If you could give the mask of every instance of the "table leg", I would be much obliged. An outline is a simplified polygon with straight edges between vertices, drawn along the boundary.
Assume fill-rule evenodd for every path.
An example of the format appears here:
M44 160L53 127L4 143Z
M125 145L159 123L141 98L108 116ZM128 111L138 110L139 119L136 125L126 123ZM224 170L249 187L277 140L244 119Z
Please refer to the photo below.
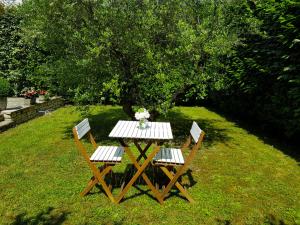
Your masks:
M154 149L145 160L143 164L141 165L139 165L130 149L126 143L122 140L120 140L120 141L124 148L126 153L128 154L129 158L134 165L136 167L137 171L119 195L116 200L117 203L119 203L124 196L140 175L142 174L142 176L145 181L153 193L154 195L161 204L163 203L163 201L159 192L153 185L147 176L144 171L147 166L157 153L159 151L160 147L158 144Z
M143 150L136 139L135 141L134 139L134 143L138 150L139 150L140 154L136 161L139 162L143 156L144 159L147 159L147 157L145 153L146 153L149 148L152 144L153 142L150 140L147 144Z

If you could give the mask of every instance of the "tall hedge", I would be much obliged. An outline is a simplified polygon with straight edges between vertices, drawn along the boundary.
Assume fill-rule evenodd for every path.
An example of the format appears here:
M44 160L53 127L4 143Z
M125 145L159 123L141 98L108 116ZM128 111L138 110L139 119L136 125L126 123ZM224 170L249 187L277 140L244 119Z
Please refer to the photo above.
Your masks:
M33 41L29 44L24 42L24 37L21 31L21 22L23 18L22 14L19 13L17 8L13 6L6 6L2 5L0 12L0 77L7 79L11 84L13 88L15 96L16 95L20 94L21 90L26 87L28 88L32 87L39 88L47 85L40 73L38 69L40 64L45 62L44 56L46 55L39 48L37 44Z
M258 30L253 30L246 20L242 21L236 19L236 27L242 30L239 34L241 42L234 49L236 53L227 59L228 66L224 90L212 94L220 107L238 116L252 119L257 125L270 129L291 138L296 138L300 132L300 5L299 1L288 0L276 1L272 1L250 1L245 5L241 5L235 8L236 11L239 7L240 13L256 20Z

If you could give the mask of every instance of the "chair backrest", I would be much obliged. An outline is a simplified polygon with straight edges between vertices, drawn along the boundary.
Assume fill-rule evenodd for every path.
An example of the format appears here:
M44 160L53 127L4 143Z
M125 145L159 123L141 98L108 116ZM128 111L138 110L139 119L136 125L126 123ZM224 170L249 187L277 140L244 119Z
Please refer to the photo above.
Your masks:
M77 136L79 140L82 138L91 130L89 122L87 118L85 119L77 125L74 128L76 132Z
M190 133L195 142L196 143L197 143L199 139L202 132L203 132L195 121L194 120L191 128Z

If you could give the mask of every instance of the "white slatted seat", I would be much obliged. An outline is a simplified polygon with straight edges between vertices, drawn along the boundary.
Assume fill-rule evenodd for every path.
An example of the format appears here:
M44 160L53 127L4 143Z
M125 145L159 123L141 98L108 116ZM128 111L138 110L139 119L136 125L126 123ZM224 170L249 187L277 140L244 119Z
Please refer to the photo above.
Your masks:
M110 187L106 183L104 179L106 174L112 172L112 167L117 164L121 162L124 151L124 147L114 146L97 146L91 131L90 125L88 119L84 119L84 120L74 127L73 131L75 142L80 151L87 162L91 170L92 170L93 176L89 182L88 185L81 194L83 196L87 194L97 183L101 184L105 192L112 202L117 202L111 192ZM94 153L89 157L85 147L80 140L87 135L94 149ZM104 165L98 168L95 164L99 162L105 163Z
M161 148L157 155L155 156L153 161L155 165L156 164L165 164L180 165L184 164L184 160L183 155L181 149L171 148Z
M89 159L93 162L112 162L114 163L121 162L122 156L124 152L124 150L122 147L112 146L99 146Z

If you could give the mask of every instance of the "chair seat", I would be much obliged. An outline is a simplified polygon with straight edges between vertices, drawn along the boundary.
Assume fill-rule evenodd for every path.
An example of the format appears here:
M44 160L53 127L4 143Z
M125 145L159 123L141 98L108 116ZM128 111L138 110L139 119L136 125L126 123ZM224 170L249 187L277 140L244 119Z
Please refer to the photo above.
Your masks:
M99 146L90 158L90 161L95 162L112 162L114 163L121 162L122 156L124 152L124 151L123 147L115 146Z
M172 148L161 148L161 149L156 155L153 160L154 164L176 164L180 165L184 164L184 160L182 152L180 149Z

